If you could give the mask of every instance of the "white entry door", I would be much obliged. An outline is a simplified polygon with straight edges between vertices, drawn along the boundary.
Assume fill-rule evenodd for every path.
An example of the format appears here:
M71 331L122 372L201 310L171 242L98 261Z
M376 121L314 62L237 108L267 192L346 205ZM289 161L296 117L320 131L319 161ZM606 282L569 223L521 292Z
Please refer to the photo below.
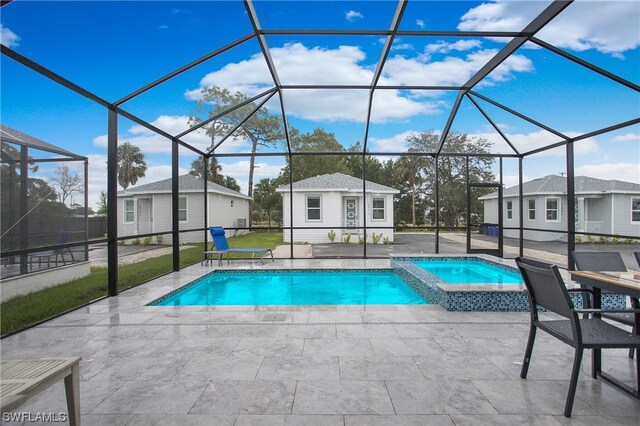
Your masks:
M141 198L137 200L138 212L138 231L137 229L138 234L146 234L152 232L152 224L153 220L152 215L152 198Z
M358 213L357 198L344 198L344 223L347 228L356 228L358 225ZM343 231L343 233L354 232L348 229Z

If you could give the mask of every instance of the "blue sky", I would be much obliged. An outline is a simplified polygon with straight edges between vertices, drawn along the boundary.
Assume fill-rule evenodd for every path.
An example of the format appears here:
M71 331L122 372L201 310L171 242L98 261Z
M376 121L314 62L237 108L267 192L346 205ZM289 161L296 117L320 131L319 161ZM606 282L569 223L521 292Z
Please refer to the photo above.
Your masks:
M241 1L45 2L18 0L0 10L2 43L111 102L195 59L252 32L252 28ZM527 43L476 88L478 92L523 113L567 135L574 136L640 116L640 94L547 51ZM98 193L106 188L106 113L101 107L2 56L2 101L1 120L4 124L90 158L90 203L93 207ZM538 35L541 39L640 85L640 4L636 1L582 1L576 1ZM253 39L124 104L123 108L174 135L188 128L187 119L202 87L217 85L253 96L273 86L257 41ZM379 59L384 40L375 36L269 36L266 40L283 84L369 84ZM456 85L464 83L509 40L474 37L403 37L396 38L380 79L382 85ZM380 90L375 92L368 148L378 152L405 151L408 133L443 128L457 93L444 91L427 92ZM400 29L405 30L520 30L548 5L548 1L497 1L475 2L449 1L409 1ZM255 8L264 29L389 29L396 1L293 2L255 1ZM290 125L306 132L320 126L334 134L345 147L363 139L368 93L344 90L309 92L288 90L283 94ZM576 172L583 175L640 182L640 126L636 125L576 143ZM170 177L170 143L123 118L119 123L120 140L135 143L144 150L150 168L144 182ZM481 105L520 150L525 151L558 141L558 137L481 101ZM508 148L473 105L465 100L452 129L494 141L495 152L508 152ZM566 171L562 148L525 160L525 180ZM249 158L222 158L223 173L235 176L246 191ZM276 176L284 162L282 157L258 159L257 179ZM222 145L219 152L248 152L247 141L231 140ZM505 161L505 184L515 184L517 177L516 161ZM204 150L210 141L201 133L185 139ZM186 173L194 156L181 148L181 167ZM280 109L277 95L266 106L275 113Z

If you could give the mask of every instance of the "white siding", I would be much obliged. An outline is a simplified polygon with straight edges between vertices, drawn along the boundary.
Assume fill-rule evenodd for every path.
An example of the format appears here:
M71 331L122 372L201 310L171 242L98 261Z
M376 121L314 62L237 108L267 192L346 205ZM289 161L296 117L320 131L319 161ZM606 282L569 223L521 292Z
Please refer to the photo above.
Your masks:
M489 200L483 200L484 220L485 223L498 223L498 207L497 209L498 199L493 199ZM506 201L504 205L506 209ZM506 219L506 212L504 216Z
M345 198L355 198L357 202L358 226L362 227L364 223L363 204L361 195L342 192L293 192L293 227L296 227L293 234L294 242L319 243L330 243L328 235L333 227L336 234L335 242L340 242L348 232L352 235L352 241L358 242L356 235L362 235L363 229L350 231L341 227L346 226L344 219L345 208L344 203ZM367 194L366 212L367 230L369 240L372 233L381 233L391 241L393 241L393 229L384 229L374 228L378 226L393 226L393 194ZM307 220L307 214L306 201L308 196L320 196L321 202L321 217L320 221L312 220ZM372 197L385 197L385 220L377 221L372 221ZM290 222L289 193L285 192L283 196L283 226L288 226ZM283 235L284 242L291 242L291 235L289 230L284 230ZM303 229L316 226L321 227L329 227L329 229Z
M376 226L385 227L393 227L393 194L374 194L367 194L367 241L371 242L371 234L374 233L378 234L383 233L383 238L386 237L390 241L394 240L394 229L384 229L376 228ZM383 198L385 199L385 220L373 220L373 198Z
M184 193L179 196L187 198L187 221L178 223L180 230L194 230L194 232L182 233L180 237L180 243L203 242L204 232L200 230L207 226L222 226L226 228L236 227L239 219L245 219L248 224L249 212L249 200L221 194L209 194L209 221L205 225L204 216L204 196L200 193ZM137 198L152 198L153 207L152 216L153 223L151 232L155 233L162 232L171 232L172 228L171 201L171 194L141 194L134 197L118 197L118 236L133 236L137 234L137 222L123 224L124 210L124 199L134 199L134 211L137 212ZM172 234L164 234L163 239L163 244L172 244ZM232 232L227 236L231 236L236 233ZM230 204L233 199L233 208Z
M623 194L612 194L614 206L613 207L614 234L621 235L640 236L640 222L631 223L631 198L639 198L640 194L635 195Z
M226 228L238 227L238 219L244 219L248 227L249 215L249 200L243 199L221 194L209 194L209 201L208 212L209 220L207 226L222 226ZM227 237L236 235L236 231L227 231ZM245 233L248 231L239 231L239 233Z

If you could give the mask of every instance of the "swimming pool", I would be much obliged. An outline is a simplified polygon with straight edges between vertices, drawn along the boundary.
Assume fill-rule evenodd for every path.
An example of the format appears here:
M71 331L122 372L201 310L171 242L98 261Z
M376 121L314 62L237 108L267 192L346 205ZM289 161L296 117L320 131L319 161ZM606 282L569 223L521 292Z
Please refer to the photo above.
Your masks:
M497 261L489 256L488 255L461 256L451 255L391 256L391 264L393 271L432 304L438 304L449 311L528 311L529 306L524 285L516 267L507 265L513 261Z
M391 270L358 270L354 271L336 270L268 270L263 271L216 271L149 304L156 306L221 305L327 305L352 304L427 304L425 300Z
M413 263L436 276L448 284L523 284L522 278L519 272L510 270L479 259L449 258L444 259L414 260Z

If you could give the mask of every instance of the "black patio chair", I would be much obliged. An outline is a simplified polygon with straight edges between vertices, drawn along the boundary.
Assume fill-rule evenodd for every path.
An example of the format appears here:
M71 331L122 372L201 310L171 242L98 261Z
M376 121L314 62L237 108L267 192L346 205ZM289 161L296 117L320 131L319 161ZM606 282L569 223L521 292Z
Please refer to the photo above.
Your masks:
M640 267L640 252L634 252L634 254L636 261L637 262L639 267Z
M530 305L531 323L528 340L520 377L526 379L536 334L538 328L575 348L574 360L564 414L567 418L571 416L572 408L584 349L627 348L640 349L640 336L613 325L597 317L579 319L579 313L587 312L592 314L601 313L605 310L587 309L575 309L571 301L569 293L558 270L557 266L529 259L518 257L516 263L523 277L527 292ZM539 320L538 307L544 308L564 318L560 320ZM637 385L640 392L640 357L636 357L636 375ZM607 310L608 311L620 312L624 310ZM637 308L634 312L640 312ZM586 289L575 289L581 291Z
M617 252L580 252L574 251L572 254L576 268L583 271L598 271L621 272L626 272L627 270L621 255ZM634 328L635 333L635 315L628 313L603 313L601 317L609 319ZM631 304L632 308L636 309L640 308L639 301L635 298L631 298ZM592 301L584 298L585 306L589 308L593 307ZM634 349L629 349L629 358L633 359L634 355ZM610 293L602 291L603 294Z

